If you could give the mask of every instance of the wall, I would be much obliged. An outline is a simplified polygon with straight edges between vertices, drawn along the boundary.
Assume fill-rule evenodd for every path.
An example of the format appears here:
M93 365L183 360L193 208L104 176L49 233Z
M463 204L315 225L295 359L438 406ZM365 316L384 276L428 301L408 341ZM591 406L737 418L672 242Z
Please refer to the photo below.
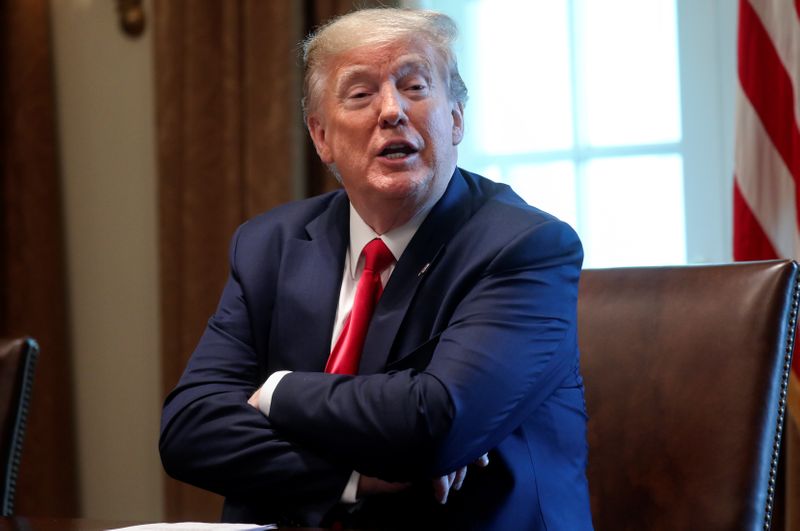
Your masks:
M157 444L161 391L160 387L156 176L153 95L152 19L144 35L136 40L125 37L117 26L116 3L108 0L51 0L51 10L66 231L70 325L76 405L78 464L84 517L158 521L162 516L163 487Z

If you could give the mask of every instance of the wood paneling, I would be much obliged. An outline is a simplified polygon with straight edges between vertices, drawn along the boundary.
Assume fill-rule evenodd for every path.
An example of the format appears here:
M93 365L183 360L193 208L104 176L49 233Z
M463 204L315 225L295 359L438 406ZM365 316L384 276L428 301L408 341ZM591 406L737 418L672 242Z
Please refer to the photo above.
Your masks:
M0 276L0 334L7 337L30 335L40 342L41 354L37 368L14 512L29 515L77 516L79 508L75 461L72 392L68 343L61 192L58 172L49 27L49 5L47 0L7 0L0 8L1 84L3 112L1 127L2 168L0 192Z

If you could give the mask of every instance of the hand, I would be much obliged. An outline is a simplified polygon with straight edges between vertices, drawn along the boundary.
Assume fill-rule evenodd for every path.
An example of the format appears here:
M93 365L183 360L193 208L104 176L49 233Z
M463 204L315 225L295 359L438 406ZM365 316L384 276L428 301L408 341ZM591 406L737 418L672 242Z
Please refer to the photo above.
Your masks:
M377 494L394 493L401 491L409 487L411 483L402 483L388 482L377 478L361 475L360 475L358 480L357 495L358 498Z
M444 504L447 502L448 496L451 489L457 491L461 489L467 472L466 466L449 474L432 480L432 484L434 492L434 496L439 503ZM480 467L486 467L489 463L488 454L482 454L473 464Z
M259 396L261 388L259 387L248 400L248 404L257 409L259 408Z

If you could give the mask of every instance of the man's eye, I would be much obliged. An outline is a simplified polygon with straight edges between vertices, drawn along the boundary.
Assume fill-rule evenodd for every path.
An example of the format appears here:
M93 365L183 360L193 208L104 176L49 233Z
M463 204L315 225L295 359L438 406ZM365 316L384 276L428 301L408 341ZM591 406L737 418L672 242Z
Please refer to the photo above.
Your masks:
M369 93L365 91L358 91L350 94L350 99L361 99L365 98L369 96Z

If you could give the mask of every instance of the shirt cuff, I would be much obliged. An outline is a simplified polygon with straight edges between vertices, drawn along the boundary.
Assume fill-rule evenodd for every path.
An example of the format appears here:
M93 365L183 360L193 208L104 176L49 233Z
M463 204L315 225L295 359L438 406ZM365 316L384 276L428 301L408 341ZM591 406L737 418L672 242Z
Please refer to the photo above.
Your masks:
M359 472L353 471L347 484L341 496L340 501L343 503L353 504L358 501L357 494L358 484L360 476Z
M278 384L283 377L293 371L287 371L277 371L270 375L262 386L259 393L258 408L263 414L268 417L270 412L273 394Z

